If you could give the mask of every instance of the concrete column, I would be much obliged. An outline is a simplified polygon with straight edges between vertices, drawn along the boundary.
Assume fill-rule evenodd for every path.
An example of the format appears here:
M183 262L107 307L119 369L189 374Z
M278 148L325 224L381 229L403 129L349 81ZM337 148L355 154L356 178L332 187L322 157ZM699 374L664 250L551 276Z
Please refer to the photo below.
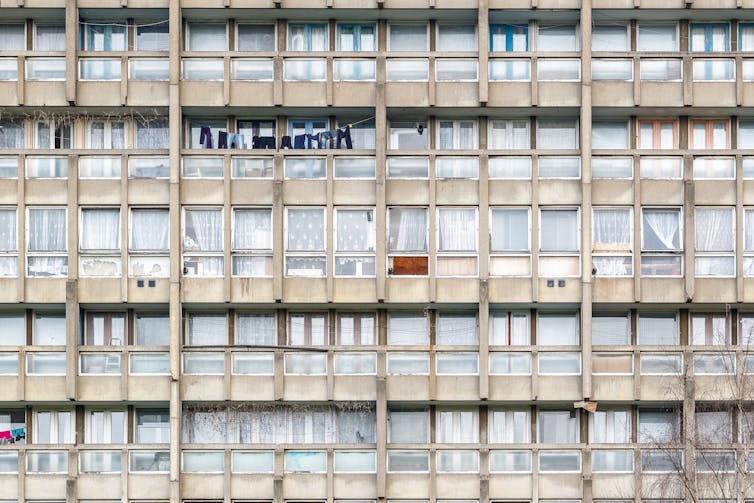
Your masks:
M378 23L378 46L381 50L376 62L376 81L375 112L376 160L376 178L375 182L376 198L375 220L376 236L376 296L378 301L384 301L386 294L386 234L387 230L386 223L386 153L387 131L387 113L385 101L386 61L384 54L387 43L387 23L383 20Z
M582 396L589 399L592 395L592 339L591 335L592 303L592 272L591 241L592 214L591 199L592 194L591 173L591 157L592 143L591 139L592 113L591 47L592 43L592 23L591 0L582 0L580 30L581 28L581 106L580 123L582 191L581 221L582 287L582 292L580 320L582 351Z
M76 90L78 78L77 66L78 44L78 9L76 0L65 0L66 52L65 60L66 62L66 78L65 89L66 99L71 105L75 105L76 99Z
M487 104L489 87L488 78L488 71L489 35L489 0L478 0L478 61L479 101L483 104Z

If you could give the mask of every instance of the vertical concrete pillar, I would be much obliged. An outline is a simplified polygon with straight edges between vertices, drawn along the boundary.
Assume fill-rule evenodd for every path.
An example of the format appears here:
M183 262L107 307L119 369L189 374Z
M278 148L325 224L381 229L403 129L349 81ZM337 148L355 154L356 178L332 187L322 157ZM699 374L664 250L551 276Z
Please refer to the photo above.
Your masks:
M580 30L581 28L581 110L580 119L582 190L581 227L582 238L581 243L582 265L582 294L580 319L582 351L582 396L587 399L592 396L591 353L592 341L591 337L592 299L592 272L591 245L592 215L591 198L592 194L591 163L592 94L591 67L592 23L591 0L582 0Z

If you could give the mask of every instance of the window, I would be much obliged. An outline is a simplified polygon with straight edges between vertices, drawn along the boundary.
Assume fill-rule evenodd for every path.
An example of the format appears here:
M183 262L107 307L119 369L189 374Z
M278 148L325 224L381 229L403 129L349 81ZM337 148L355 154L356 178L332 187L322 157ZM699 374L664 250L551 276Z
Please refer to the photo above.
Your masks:
M22 311L17 313L4 313L0 315L0 325L4 327L2 336L0 339L0 344L7 346L19 346L26 345L26 320L25 315Z
M560 314L548 313L546 314L538 314L537 321L538 321L537 344L546 346L559 345L579 345L579 335L578 318L576 314Z
M0 149L22 149L25 145L25 124L23 120L19 119L0 119Z
M372 52L377 50L376 31L377 33L376 25L372 23L359 24L339 23L336 27L337 34L336 39L336 51L349 52Z
M388 208L388 272L392 275L411 275L426 276L428 272L428 217L426 208Z
M532 453L529 451L503 451L490 451L490 473L531 473L532 469Z
M75 417L72 411L68 410L34 410L32 415L33 423L33 437L32 442L35 444L73 444L75 436Z
M633 272L632 243L633 239L633 217L631 208L600 208L594 207L593 212L592 249L592 264L596 271L596 276L631 276Z
M199 314L193 313L188 315L187 327L185 344L189 346L223 346L228 344L227 325L227 316L224 314Z
M632 353L593 353L592 358L592 373L596 375L633 375L634 371L633 367L634 357Z
M120 224L120 209L82 208L80 216L79 271L81 276L107 277L120 275L121 271L120 242L121 231Z
M711 314L695 313L690 315L691 326L690 335L692 345L726 345L730 344L730 333L728 325L728 317L723 314Z
M676 120L639 120L639 149L653 149L655 150L678 149L678 126Z
M690 148L695 149L726 149L730 148L730 137L729 130L730 122L727 120L707 120L693 119L690 121L691 133L691 143Z
M212 51L216 52L223 51L227 51L227 36L225 23L213 23L194 21L187 23L187 51Z
M67 240L67 212L65 208L28 208L27 220L27 277L65 277L68 273Z
M4 23L0 25L0 51L22 51L26 50L25 27L23 23Z
M678 28L676 24L661 24L639 23L638 51L643 52L674 52L679 50L678 43Z
M393 313L388 314L388 345L420 345L424 346L429 345L429 328L427 316L423 313Z
M624 52L629 50L629 43L628 26L619 24L608 24L602 25L598 24L593 26L592 31L592 52Z
M578 414L576 410L565 411L543 410L538 411L538 442L559 444L580 443L580 436Z
M39 57L35 58L26 58L26 81L64 81L66 73L66 66L64 58L44 58Z
M192 120L188 120L188 148L194 149L201 148L207 148L207 143L202 141L202 130L209 127L211 138L218 139L220 131L227 131L227 121L224 119L194 119Z
M89 23L82 21L83 29L83 38L82 43L84 51L126 51L126 35L127 25L123 22L119 23L93 22Z
M579 251L579 232L578 210L574 209L540 209L540 276L571 276L578 275L579 267L577 255ZM570 256L565 259L564 255Z
M438 148L442 150L469 150L478 148L478 125L476 120L439 120L438 143Z
M135 316L135 340L137 345L154 346L165 346L169 345L170 334L169 327L169 316L160 314L143 314L137 313Z
M98 346L123 346L127 344L125 337L125 313L108 313L88 312L86 315L85 335L84 344Z
M161 59L133 58L129 58L128 75L128 79L136 81L169 81L169 60L166 58Z
M578 121L575 119L540 119L537 121L536 140L536 148L541 149L551 149L564 150L579 149L578 126Z
M632 81L634 78L633 65L633 61L629 59L592 59L592 79L595 81Z
M460 314L440 313L437 318L437 326L436 345L451 345L449 346L469 345L473 346L479 344L477 320L476 314Z
M629 450L601 450L592 452L592 464L594 473L634 473L634 464L633 451Z
M3 439L3 444L26 444L26 412L23 408L19 410L4 410L0 411L0 431L8 432L10 436ZM17 471L15 468L11 470L4 469L7 461L0 456L0 472L13 471Z
M643 59L640 62L640 79L644 81L680 81L683 79L682 72L682 61L679 59L653 59L649 60Z
M490 27L490 50L494 52L524 52L529 50L528 43L528 25L522 24L492 24Z
M580 178L580 158L576 157L567 157L563 156L551 157L545 157L543 156L538 158L538 164L539 178L543 179L547 178L576 179Z
M517 346L527 346L531 344L530 331L530 321L528 313L524 312L491 312L489 320L489 345Z
M169 411L165 410L137 410L135 413L136 421L135 442L142 444L149 444L170 443L170 420Z
M275 24L237 24L237 51L260 52L270 52L275 51L276 44L275 41Z
M473 409L463 410L443 410L439 408L436 412L436 443L475 443L479 442L479 422L478 411Z
M693 52L724 52L730 50L729 24L725 23L690 23L690 50Z
M149 121L136 120L135 148L140 149L167 149L169 146L169 132L168 119L164 118L156 118Z
M328 51L328 25L324 23L311 23L307 24L288 24L288 50L291 51L305 52Z
M676 314L639 314L638 329L638 344L643 345L678 345L679 338Z
M592 149L609 149L613 150L629 148L628 133L628 123L623 121L594 121L592 124Z
M329 344L328 329L328 317L326 313L288 313L288 344L294 346L324 346Z
M491 212L490 225L490 274L502 276L527 276L531 274L530 209L526 208L492 208Z
M443 375L478 375L479 371L478 354L474 352L456 353L438 353L436 359L436 373L438 376Z
M640 409L638 420L638 443L651 443L656 444L676 442L680 433L680 426L679 415L677 411L673 409Z
M315 277L324 277L326 273L325 238L326 231L325 214L325 208L286 208L286 245L285 272L286 276Z
M117 59L100 59L89 58L79 60L79 79L83 81L87 80L94 81L119 81L121 78L121 61Z
M184 276L224 276L223 237L223 209L212 209L184 209L183 262Z
M664 376L673 375L678 376L682 374L683 368L683 355L679 353L642 353L640 357L640 371L641 375L647 375Z
M607 315L595 314L592 318L592 344L596 346L601 345L630 345L631 341L630 324L628 316L624 315L619 316L615 315Z
M727 179L731 180L735 178L736 166L734 157L697 157L693 159L693 175L694 179Z
M506 409L502 410L490 410L488 414L488 438L490 443L511 443L526 444L531 442L531 433L532 427L530 410L526 409Z
M530 121L526 119L513 119L509 120L499 119L493 119L489 121L488 146L489 149L511 150L516 149L530 149L530 133L529 129Z
M33 49L36 51L65 51L66 35L65 24L48 24L34 23L34 40Z
M136 29L136 50L141 51L169 51L169 34L167 22L157 23L149 23L137 24Z
M576 59L543 59L537 60L537 77L539 81L580 81L580 60Z
M429 147L429 131L426 120L418 120L414 121L408 120L403 120L399 121L390 121L390 128L389 132L390 138L390 149L415 150L427 150Z
M527 376L532 374L532 357L531 353L512 353L507 352L503 353L491 353L489 360L489 375L518 375Z
M231 160L231 175L233 179L244 178L272 178L273 174L273 162L272 158L257 158L233 157Z
M427 179L429 171L429 159L425 157L392 157L387 159L387 177L394 179Z
M0 277L14 277L18 275L18 241L17 212L16 208L4 208L0 207Z
M551 472L556 473L577 473L581 471L581 451L540 451L539 456L539 471L543 473Z
M642 157L640 160L640 174L641 178L654 179L681 179L683 170L682 161L681 157Z
M438 237L437 276L465 276L476 275L478 271L477 264L477 237L478 231L477 212L476 208L439 208L438 213Z
M623 409L609 409L607 410L599 410L589 415L589 443L631 443L631 414L629 410Z
M701 443L712 444L716 444L729 443L733 441L732 418L730 411L724 410L696 410L695 415L695 424L696 440Z
M126 410L87 410L85 417L85 442L93 444L126 444Z
M284 76L286 81L325 81L327 78L327 69L326 60L322 59L286 59L284 62Z
M336 81L376 81L376 62L372 60L339 59L334 61L333 74L333 79Z
M489 60L488 73L489 82L502 81L514 81L527 82L531 80L531 61L524 59L511 59L503 60Z
M375 242L376 238L374 209L339 209L335 213L336 227L335 246L335 276L370 277L375 275Z
M478 52L476 25L439 24L437 27L437 35L438 37L436 50L442 52Z
M550 352L540 352L538 358L538 371L539 375L569 375L576 376L581 374L581 357L580 353Z
M388 413L388 443L425 443L429 442L429 422L430 416L428 410L390 410Z
M73 123L69 122L60 122L53 119L48 121L37 121L35 124L35 143L34 147L38 149L68 149L72 148L73 140Z
M64 314L40 313L34 312L34 319L32 344L37 345L51 346L62 345L66 344L66 323Z
M275 127L277 122L273 119L248 119L246 120L237 120L237 127L238 133L244 135L246 142L250 144L254 136L261 137L274 138L276 135Z
M233 216L232 275L239 277L268 277L272 275L272 210L267 208L251 209L244 209L234 208Z
M131 208L129 255L129 276L136 277L167 277L169 273L169 213L168 209Z
M735 79L734 61L731 59L695 59L692 63L692 75L693 81L731 81Z
M96 149L125 149L126 126L124 121L109 121L103 120L101 121L90 121L87 126L87 148Z
M745 217L744 228L744 241L743 246L744 250L743 265L743 272L744 276L749 277L754 276L754 210L750 209L746 209L744 213Z
M388 59L386 66L387 81L420 82L424 82L428 81L429 75L429 61L426 59Z
M327 355L320 353L285 353L285 367L284 371L285 375L327 375Z
M376 315L373 313L338 313L336 323L337 344L346 346L357 345L375 345L377 342L376 325Z
M334 179L375 179L376 169L376 159L369 157L358 158L344 157L336 157L334 160Z
M274 313L237 313L235 323L235 344L240 345L250 345L273 346L277 344L277 321Z
M327 130L328 130L328 119L292 119L288 121L288 134L293 137L301 135L316 135ZM299 149L303 147L295 147ZM311 149L311 144L308 145Z
M667 208L661 209L652 209L642 208L642 243L641 272L642 276L682 276L682 240L681 213L680 209Z
M427 51L429 47L427 24L397 24L389 23L389 51L403 51L420 52Z
M537 49L541 52L554 52L579 51L579 31L577 25L572 25L562 24L552 25L540 24L538 34L538 45Z
M695 264L695 276L703 276L729 277L735 275L735 221L733 208L704 208L696 207L695 212L695 245L696 249Z

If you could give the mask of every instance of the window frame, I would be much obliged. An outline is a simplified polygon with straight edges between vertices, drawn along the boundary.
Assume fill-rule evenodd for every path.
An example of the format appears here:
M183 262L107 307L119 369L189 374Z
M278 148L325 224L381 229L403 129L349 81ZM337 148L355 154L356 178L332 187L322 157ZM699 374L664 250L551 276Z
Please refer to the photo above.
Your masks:
M335 29L335 52L358 53L374 53L379 51L379 24L375 22L336 22ZM361 49L361 29L368 25L373 28L373 36L372 34L374 50L372 51L366 51ZM341 27L352 27L354 30L354 48L350 49L343 49L340 43Z
M640 215L641 229L640 235L641 237L640 250L641 258L664 256L680 257L680 264L679 266L680 274L676 275L667 275L663 274L659 275L644 274L644 265L640 263L640 275L643 277L683 277L684 273L685 235L683 207L673 206L660 207L656 206L642 206ZM679 247L674 249L652 249L645 246L645 230L644 215L645 211L664 211L666 212L673 211L677 213L679 240Z
M678 119L651 119L641 118L636 121L637 150L679 150L679 123ZM673 130L673 145L666 147L662 147L661 134L663 124L668 124L669 122L672 126ZM641 129L643 124L651 124L652 128L653 138L651 146L643 146L641 139Z
M304 206L285 206L284 211L283 233L284 243L284 277L322 278L327 277L329 270L327 257L328 253L328 244L327 240L328 230L328 208L325 206L302 205ZM289 250L289 211L292 210L317 210L321 212L323 220L322 239L323 249L301 250ZM293 257L325 258L325 264L322 274L312 275L292 275L288 273L288 268L287 259Z
M333 273L334 277L375 277L377 264L376 257L377 252L376 239L377 234L376 217L376 207L371 206L367 207L337 206L333 212ZM338 215L344 211L364 211L371 214L371 220L368 216L367 220L372 223L372 228L365 231L368 233L367 242L371 242L372 250L350 251L338 251L338 238L339 224ZM374 258L375 273L370 275L368 274L358 274L354 275L338 274L337 269L337 262L338 258L347 258L349 257Z
M181 207L181 255L182 277L203 277L208 278L225 276L224 272L226 264L224 259L225 245L225 210L224 206L209 205L205 206L187 205ZM220 233L221 238L220 240L222 249L218 251L216 250L211 251L197 250L195 254L189 250L187 255L185 246L186 232L186 221L187 211L219 211L221 224ZM186 260L193 257L198 258L211 257L221 257L223 265L223 274L199 274L198 272L191 274L187 274Z
M271 52L278 52L278 27L276 22L252 21L245 21L243 22L236 22L234 29L235 41L233 50L237 52L252 52L256 54L260 53L264 53L268 51L241 51L239 48L239 43L240 39L238 30L240 25L258 25L273 26L273 47Z
M634 266L635 250L634 241L635 237L634 228L635 223L633 206L592 206L591 231L592 235L591 252L592 256L601 257L628 257L631 269L630 274L625 275L605 274L600 274L599 268L594 275L596 277L633 277L635 273ZM628 212L629 222L629 249L627 253L620 249L600 251L595 249L595 240L596 236L595 227L596 222L595 213L601 211Z
M115 123L123 123L123 149L129 149L131 146L129 141L130 125L129 121L122 119L113 119L103 118L101 119L89 119L85 125L85 140L86 148L90 149L107 150L119 150L112 147L112 125ZM103 123L103 147L92 147L92 127L94 123Z
M85 410L85 422L84 426L85 432L85 444L102 445L108 444L123 445L112 441L113 426L112 413L117 412L123 413L123 430L121 433L123 440L123 444L128 444L128 438L127 434L128 430L128 413L127 409L114 409L94 407L87 407ZM94 442L92 438L94 427L92 424L93 414L100 412L104 414L103 421L103 432L104 440L101 442Z
M330 42L330 27L328 22L319 22L307 19L305 22L293 21L290 20L286 22L286 51L293 52L329 52ZM292 43L291 34L291 27L305 27L305 44L306 48L301 51L294 51L291 47ZM316 26L323 27L325 28L324 37L324 42L326 47L324 51L315 51L311 49L312 45L312 28Z
M193 24L207 24L218 25L223 24L225 28L224 41L225 49L222 50L227 52L229 44L229 31L228 22L225 20L220 21L216 20L210 21L204 21L196 19L186 19L184 23L184 28L185 32L184 37L183 51L189 53L216 52L214 51L192 51L190 48L191 26Z
M427 277L433 273L430 266L430 262L429 258L431 253L430 246L430 208L426 206L387 206L386 245L386 267L388 276ZM397 250L391 251L390 238L390 221L394 216L393 209L402 210L423 210L425 217L425 245L424 250L409 250L411 251ZM395 274L392 272L395 268L391 267L391 259L397 257L412 257L425 258L426 262L427 274Z
M731 52L731 27L729 22L691 22L689 25L689 53L710 53ZM724 49L721 51L707 50L707 45L711 46L714 39L713 39L708 42L707 37L712 35L714 38L713 29L724 27ZM693 30L700 27L704 28L704 39L705 48L701 49L695 48L693 43L694 41Z
M387 52L397 52L402 53L413 52L411 53L420 52L429 52L430 46L430 33L429 22L387 22ZM425 30L426 36L425 42L426 50L416 50L412 49L411 51L395 51L391 46L392 26L399 25L405 25L418 26L423 24L425 26Z
M0 206L0 212L4 213L13 211L13 228L15 229L15 233L11 234L9 232L10 242L11 246L7 249L0 248L0 259L5 259L11 261L15 258L16 268L14 275L8 275L0 274L0 277L18 277L19 275L18 267L19 245L18 210L18 206Z
M66 274L56 274L48 276L40 276L43 278L67 278L69 265L68 256L69 251L68 242L70 235L70 231L68 223L68 208L65 206L41 206L35 205L25 207L26 214L25 217L25 267L25 278L38 277L29 274L29 258L37 257L41 258L46 257L61 257L65 259L65 264ZM64 210L65 236L65 250L45 251L34 251L30 250L30 224L31 220L30 215L33 210Z
M273 270L274 266L271 267L271 274L265 275L247 275L235 273L234 258L245 257L269 257L270 263L272 260L274 245L274 237L275 213L271 207L257 206L233 206L231 209L231 219L230 223L231 229L230 245L231 263L231 277L272 277L274 274ZM269 230L270 248L238 248L235 246L236 230L236 215L238 211L243 211L250 210L267 211L269 214L270 232Z
M726 206L694 206L694 257L695 261L700 258L709 257L725 258L732 259L733 268L730 274L721 275L713 274L697 274L696 265L694 273L695 277L735 277L737 272L736 247L736 234L737 228L736 223L736 207ZM726 210L731 219L730 235L732 247L730 250L697 250L697 225L699 221L696 217L698 212L707 210Z

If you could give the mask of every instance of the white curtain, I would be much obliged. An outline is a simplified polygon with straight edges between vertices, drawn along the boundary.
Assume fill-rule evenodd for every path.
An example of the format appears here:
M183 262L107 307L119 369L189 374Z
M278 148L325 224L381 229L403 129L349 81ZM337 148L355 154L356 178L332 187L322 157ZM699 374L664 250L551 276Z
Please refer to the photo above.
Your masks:
M119 250L120 246L120 211L117 209L86 209L82 211L82 221L81 246L82 250Z
M578 443L580 439L578 425L577 414L573 411L540 411L538 419L539 437L538 441L541 443Z
M61 51L66 49L65 24L55 25L48 25L40 24L35 26L36 34L34 50L39 51ZM70 50L74 50L74 48L67 48Z
M477 345L479 341L477 327L477 320L475 315L451 315L445 314L439 316L437 322L437 339L436 343L439 345Z
M597 149L625 149L629 148L628 143L628 122L594 122L592 126L592 148Z
M67 250L66 235L66 209L54 209L34 208L29 210L29 229L28 248L30 252L39 251L43 252L50 251L59 251L64 252Z
M324 237L325 227L325 218L324 209L288 209L287 232L288 239L287 244L287 250L314 250L319 251L325 249Z
M186 342L187 345L228 345L227 326L227 320L225 315L191 315L189 319L188 336Z
M429 345L429 336L428 321L426 316L420 314L400 313L390 315L388 322L388 344L395 345Z
M499 410L490 412L489 437L490 443L529 443L531 439L531 425L530 412L526 410Z
M184 250L188 251L223 251L222 210L213 210L185 210Z
M17 226L16 209L0 209L0 251L17 251Z
M546 120L540 120L537 125L537 148L542 149L578 149L578 121L574 119L548 119Z
M731 209L723 208L705 208L701 209L697 208L695 214L695 220L696 234L695 239L697 251L733 251L734 247L733 223L733 214Z
M189 24L188 36L189 34L188 47L188 51L225 51L228 49L226 41L226 29L225 24L203 23L194 22Z
M236 210L234 213L235 220L234 224L234 241L233 248L237 250L268 250L272 249L272 217L271 210L267 209L252 209L250 210Z
M478 49L476 31L476 26L472 24L466 25L460 25L449 24L438 26L438 45L437 50L442 52L451 51L461 51L476 52Z
M25 135L23 122L7 119L5 120L0 120L0 148L8 149L17 148L23 148L25 142L24 137Z
M143 149L167 149L169 144L169 134L168 119L156 119L148 121L137 121L136 126L136 148Z
M680 249L680 212L677 210L645 210L643 213L643 236L644 240L643 245L643 249L654 250L676 250Z
M593 238L593 249L596 251L630 251L631 235L631 212L627 209L595 209L593 216L593 227L594 231Z
M337 210L337 238L336 251L341 252L359 252L374 251L375 247L374 214L372 210Z
M473 209L441 209L439 213L439 236L438 251L476 251L477 247L477 232L476 211Z
M167 251L169 247L169 211L166 209L133 209L131 216L131 250L162 250Z
M475 443L479 441L478 412L470 410L437 411L437 443Z
M276 345L276 318L274 314L239 314L236 321L236 344L245 345Z
M493 120L490 138L490 149L528 149L530 145L529 124L528 120Z
M423 208L414 209L400 208L393 208L389 210L389 225L388 248L389 252L427 252L427 210Z
M9 23L3 25L0 29L0 51L22 51L26 49L26 45L24 33L24 23Z

